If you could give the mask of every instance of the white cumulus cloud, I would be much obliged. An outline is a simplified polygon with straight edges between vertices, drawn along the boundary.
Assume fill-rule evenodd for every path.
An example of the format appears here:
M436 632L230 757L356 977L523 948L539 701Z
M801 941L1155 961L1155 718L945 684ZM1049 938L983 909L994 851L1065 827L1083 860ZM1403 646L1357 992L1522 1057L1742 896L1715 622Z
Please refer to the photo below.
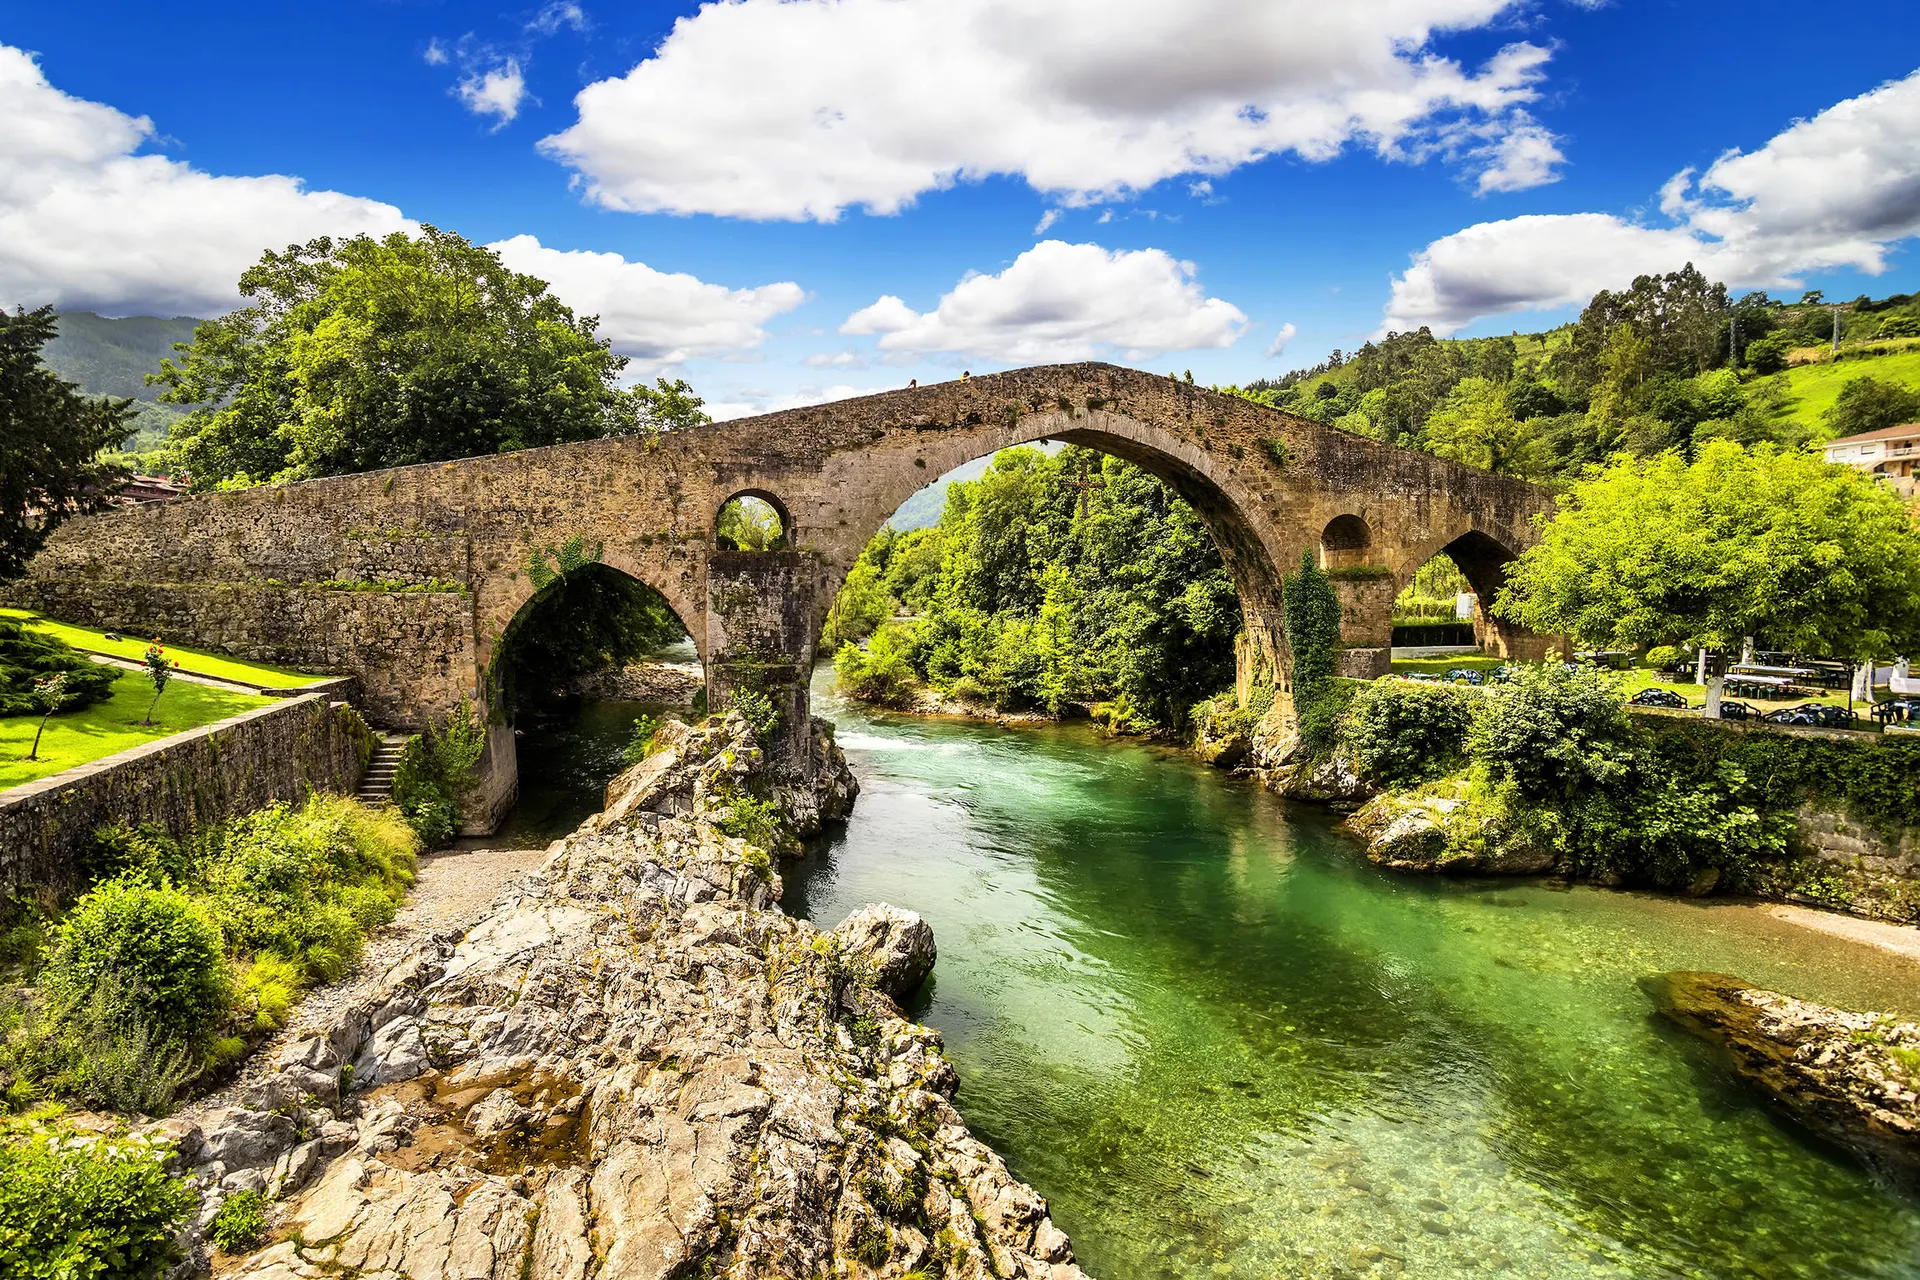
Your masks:
M1297 326L1289 321L1282 326L1269 346L1266 353L1270 357L1277 357L1283 354L1286 348L1297 335Z
M1583 302L1599 289L1624 287L1636 274L1672 271L1691 260L1706 276L1740 287L1799 287L1804 272L1849 266L1874 275L1886 269L1889 246L1920 231L1920 75L1919 71L1793 124L1754 152L1728 151L1699 175L1686 169L1663 185L1658 201L1669 225L1649 225L1606 213L1532 216L1478 224L1429 244L1394 283L1383 327L1452 332L1482 317L1524 310L1551 310Z
M297 177L216 177L161 155L138 154L156 134L152 121L71 96L50 85L30 55L0 45L0 306L48 304L107 312L210 315L238 305L237 279L264 251L317 237L416 231L418 226L391 205L336 192L307 190ZM653 366L750 351L766 340L765 322L803 302L806 293L791 281L735 290L623 259L619 254L550 250L528 235L491 245L510 267L550 282L555 295L582 314L600 314L602 331L620 351Z
M781 282L733 290L683 273L665 273L610 252L562 251L544 246L532 235L521 235L490 245L510 268L549 282L553 293L580 314L598 314L601 332L617 350L650 365L678 364L690 358L734 355L760 346L766 338L766 322L802 304L807 294L796 282Z
M1513 0L1377 0L1363 5L1310 0L727 0L680 19L654 53L624 76L590 84L576 97L577 121L541 146L580 173L591 200L622 210L832 221L851 205L892 214L925 192L996 174L1014 175L1069 206L1125 196L1177 175L1217 175L1274 154L1325 161L1353 142L1396 160L1443 154L1497 172L1484 189L1509 189L1543 177L1548 151L1533 142L1527 164L1499 153L1498 138L1508 128L1534 128L1521 108L1536 97L1548 51L1533 44L1513 44L1478 68L1467 68L1434 50L1436 34L1485 27L1513 7ZM1476 145L1452 145L1465 127Z
M1162 250L1110 251L1098 245L1047 240L1037 244L997 275L971 274L941 298L934 310L919 314L897 296L887 295L849 317L840 332L851 335L877 335L880 350L898 353L958 353L1017 364L1088 359L1112 351L1132 360L1161 352L1230 346L1244 331L1248 317L1229 302L1208 296L1195 279L1194 264L1178 261Z
M153 121L65 94L50 84L32 56L0 44L0 302L28 306L53 301L67 308L205 315L237 304L237 278L264 251L323 235L383 234L415 226L390 204L333 192L309 190L296 176L216 177L162 155L137 153L156 136Z
M497 130L515 119L527 94L525 77L518 59L509 57L492 67L467 74L456 85L455 94L468 110L477 115L495 117Z

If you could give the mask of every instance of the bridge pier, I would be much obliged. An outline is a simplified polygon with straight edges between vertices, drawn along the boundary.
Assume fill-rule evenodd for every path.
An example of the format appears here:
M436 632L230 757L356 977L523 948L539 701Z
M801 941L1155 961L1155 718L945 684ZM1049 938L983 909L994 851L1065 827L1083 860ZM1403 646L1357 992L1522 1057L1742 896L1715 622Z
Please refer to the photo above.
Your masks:
M1329 576L1341 609L1341 648L1335 672L1342 677L1370 680L1387 674L1390 669L1392 608L1396 592L1393 578L1387 570L1369 567L1362 570L1331 569Z
M752 720L771 714L776 718L770 733L763 734L763 745L775 776L798 778L813 767L809 683L813 666L815 622L822 585L815 557L801 551L714 551L709 553L707 569L706 670L708 709L715 714L738 708Z

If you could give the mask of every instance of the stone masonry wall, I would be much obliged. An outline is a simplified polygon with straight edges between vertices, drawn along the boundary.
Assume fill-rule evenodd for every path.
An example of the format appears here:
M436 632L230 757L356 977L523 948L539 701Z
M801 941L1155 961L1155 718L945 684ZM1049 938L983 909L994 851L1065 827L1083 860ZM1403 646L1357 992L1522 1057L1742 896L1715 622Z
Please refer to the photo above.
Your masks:
M97 827L118 819L132 825L157 822L176 836L278 800L297 802L316 789L350 794L358 785L372 743L369 731L354 709L312 693L151 743L0 793L0 895L38 888L65 891L76 887L79 864Z
M354 700L376 724L419 729L429 715L442 715L464 698L478 700L470 599L460 592L380 592L231 584L151 583L64 577L30 577L5 585L8 601L67 622L192 644L245 660L359 677Z

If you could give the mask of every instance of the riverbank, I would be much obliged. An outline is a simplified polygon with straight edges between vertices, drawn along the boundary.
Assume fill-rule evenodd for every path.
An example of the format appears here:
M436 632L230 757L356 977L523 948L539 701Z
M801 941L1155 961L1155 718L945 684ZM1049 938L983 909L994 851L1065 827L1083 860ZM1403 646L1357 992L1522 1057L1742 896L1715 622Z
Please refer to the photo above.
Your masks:
M525 1277L810 1276L852 1268L880 1277L916 1272L1077 1280L1081 1273L1041 1199L971 1134L949 1101L957 1083L935 1033L900 1016L895 947L908 945L915 923L875 929L871 917L827 932L780 911L781 879L759 840L741 838L770 815L752 802L760 754L744 721L662 730L661 751L614 782L606 811L551 848L539 869L510 882L472 928L433 928L413 951L278 1052L239 1107L185 1113L165 1125L203 1196L203 1222L227 1196L258 1189L273 1199L274 1244L220 1266L220 1274L286 1280L346 1270L516 1280ZM829 813L852 797L844 762L828 743L819 749L840 769L817 798Z

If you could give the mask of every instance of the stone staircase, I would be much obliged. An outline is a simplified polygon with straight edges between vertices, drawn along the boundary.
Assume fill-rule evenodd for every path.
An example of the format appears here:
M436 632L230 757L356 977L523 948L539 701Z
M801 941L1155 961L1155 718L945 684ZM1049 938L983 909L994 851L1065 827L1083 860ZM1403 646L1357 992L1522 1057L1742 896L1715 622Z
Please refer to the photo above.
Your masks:
M382 733L354 798L364 803L373 804L382 803L390 797L397 768L407 740L407 735Z

